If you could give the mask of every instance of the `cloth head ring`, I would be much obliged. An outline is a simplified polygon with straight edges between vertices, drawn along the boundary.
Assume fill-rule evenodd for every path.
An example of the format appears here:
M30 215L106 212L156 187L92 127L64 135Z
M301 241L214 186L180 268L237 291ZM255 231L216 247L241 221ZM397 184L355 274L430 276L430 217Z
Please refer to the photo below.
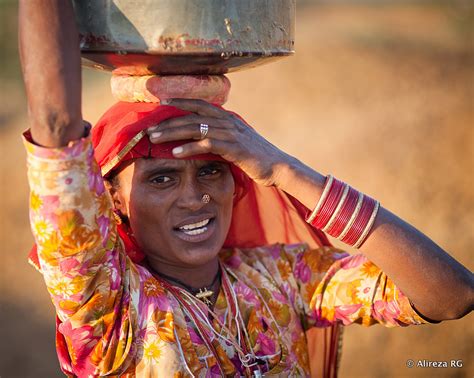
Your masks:
M206 204L209 203L211 198L209 194L205 193L207 194L203 194L203 197L202 195L201 201Z
M201 134L200 138L201 140L205 138L207 136L209 128L210 127L206 124L201 123L200 126L200 134Z

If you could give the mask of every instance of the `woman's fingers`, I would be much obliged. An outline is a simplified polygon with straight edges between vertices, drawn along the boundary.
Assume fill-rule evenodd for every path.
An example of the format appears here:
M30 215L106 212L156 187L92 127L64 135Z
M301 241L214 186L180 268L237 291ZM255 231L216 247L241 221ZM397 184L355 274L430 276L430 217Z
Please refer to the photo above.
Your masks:
M208 124L215 121L215 118L205 117L194 114L189 115L168 119L164 121L157 125L151 127L147 129L147 133L150 135L155 132L163 131L165 129L182 126L190 124L199 124L201 123Z
M200 124L193 123L174 127L170 127L165 129L158 128L157 131L151 132L149 135L150 141L155 144L173 141L191 139L200 140L202 139L201 126ZM235 136L233 130L225 129L208 125L208 130L205 136L208 139L215 139L230 142L235 142Z
M220 118L228 118L230 113L209 103L205 101L201 100L191 99L168 99L161 102L163 105L167 105L179 108L179 109L191 112L198 114L202 116L206 116Z
M204 124L211 125L215 128L228 128L232 126L230 120L219 119L211 117L207 117L194 114L173 118L166 120L157 125L149 127L147 130L147 134L151 136L154 133L158 132L162 132L168 129L179 127L191 124Z
M175 147L172 151L173 155L178 158L183 158L197 155L210 153L222 156L226 161L234 162L234 157L232 153L232 145L224 141L215 139L209 139L207 138L199 141L187 143L179 147Z

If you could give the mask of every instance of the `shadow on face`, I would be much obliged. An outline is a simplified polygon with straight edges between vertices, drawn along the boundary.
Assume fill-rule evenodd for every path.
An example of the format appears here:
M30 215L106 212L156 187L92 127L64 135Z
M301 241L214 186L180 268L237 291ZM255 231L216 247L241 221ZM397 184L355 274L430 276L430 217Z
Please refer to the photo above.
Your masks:
M136 240L149 260L164 265L194 268L205 265L216 258L224 243L231 223L234 188L234 182L229 165L219 161L143 158L136 160L124 168L118 175L118 183L111 191L115 207L127 218ZM203 194L208 194L211 198L207 204L203 201Z

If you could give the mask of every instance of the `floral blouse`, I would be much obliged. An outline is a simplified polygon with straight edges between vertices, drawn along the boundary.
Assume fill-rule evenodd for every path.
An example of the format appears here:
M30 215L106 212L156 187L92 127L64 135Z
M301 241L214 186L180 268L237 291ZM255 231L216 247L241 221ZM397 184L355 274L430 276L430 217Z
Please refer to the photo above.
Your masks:
M65 148L49 149L30 144L27 133L25 140L30 188L30 220L36 242L41 270L58 315L57 344L61 368L70 376L88 377L110 375L150 377L221 376L214 357L209 352L192 322L183 312L175 298L142 266L134 264L126 255L113 218L111 200L106 190L88 138L72 142ZM346 325L358 323L368 326L377 323L390 327L426 323L411 307L408 299L381 270L362 255L351 255L333 247L322 247L310 251L304 244L294 245L277 244L248 250L223 250L220 255L222 265L228 272L253 350L257 356L267 356L267 363L262 367L263 375L310 376L305 331L311 327L326 327L338 322ZM215 337L213 341L227 376L240 376L244 371L233 347ZM225 295L220 291L214 310L222 322L228 308Z

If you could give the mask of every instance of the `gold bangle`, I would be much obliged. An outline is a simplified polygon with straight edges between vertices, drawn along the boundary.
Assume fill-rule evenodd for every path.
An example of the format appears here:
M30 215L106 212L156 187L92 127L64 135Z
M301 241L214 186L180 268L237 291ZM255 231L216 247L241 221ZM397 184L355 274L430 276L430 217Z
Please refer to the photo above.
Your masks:
M359 247L362 243L368 234L372 227L380 205L379 201L376 201L374 208L368 223L367 224L362 234L355 244L352 246L355 248L359 248Z
M353 213L349 221L344 229L339 236L336 237L337 239L342 241L342 240L346 235L351 228L361 209L364 197L364 193L359 192L358 202L357 203Z
M350 188L348 184L344 184L345 186L342 196L334 212L330 218L327 224L322 229L323 232L326 232L331 228L340 212L343 204L348 194Z
M314 219L321 208L331 188L334 178L332 175L328 175L326 184L322 194L316 206L311 214L306 221L310 224Z

